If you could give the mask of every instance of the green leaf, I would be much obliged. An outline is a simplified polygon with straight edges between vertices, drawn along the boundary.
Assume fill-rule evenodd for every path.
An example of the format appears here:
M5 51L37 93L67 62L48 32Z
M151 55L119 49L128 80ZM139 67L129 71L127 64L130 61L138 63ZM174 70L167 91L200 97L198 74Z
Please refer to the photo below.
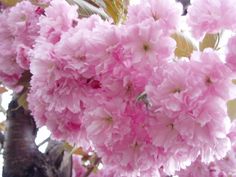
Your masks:
M6 127L6 122L4 121L2 122L0 122L0 131L5 131Z
M176 44L175 55L180 58L181 57L187 57L189 58L195 49L196 50L198 49L196 48L191 40L182 34L177 32L178 33L174 33L171 37L176 41Z
M233 84L235 84L236 86L236 79L234 79L232 80Z
M0 0L0 2L6 6L12 6L17 5L15 4L21 0Z
M234 120L236 117L236 99L234 99L227 102L227 108L228 116L232 119L230 120Z
M199 47L200 51L202 51L207 48L211 48L215 50L217 50L220 38L220 37L219 33L215 34L206 34L202 41L199 43Z
M27 100L28 90L27 90L22 93L21 94L18 98L17 102L18 102L19 107L22 107L26 110L28 110L28 104Z
M79 8L78 12L79 12L80 17L88 17L92 15L92 14L96 14L100 15L103 19L107 19L108 17L108 16L104 11L103 9L98 7L98 5L95 5L95 3L89 0L65 0L70 4L76 4Z
M84 149L81 147L77 147L73 146L66 142L65 144L64 142L64 149L68 152L75 155L80 155L83 156L88 154L82 150Z
M117 24L123 20L125 19L126 15L129 2L128 0L103 0L103 2L104 2L106 6L105 10L109 16L113 18L114 23Z

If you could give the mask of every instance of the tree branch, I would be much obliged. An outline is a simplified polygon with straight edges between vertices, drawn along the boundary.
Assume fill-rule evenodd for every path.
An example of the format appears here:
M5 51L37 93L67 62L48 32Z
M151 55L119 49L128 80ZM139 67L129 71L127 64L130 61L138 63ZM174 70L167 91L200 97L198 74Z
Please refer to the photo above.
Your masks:
M32 117L29 112L25 110L17 104L17 100L16 98L9 104L9 108L7 112L7 128L5 136L4 149L4 158L3 177L59 177L57 170L52 163L48 160L46 156L39 151L34 141L35 141L37 131L35 123Z
M184 15L188 14L187 13L188 6L190 5L190 0L177 0L175 1L180 2L183 6L183 11L184 9L183 14Z

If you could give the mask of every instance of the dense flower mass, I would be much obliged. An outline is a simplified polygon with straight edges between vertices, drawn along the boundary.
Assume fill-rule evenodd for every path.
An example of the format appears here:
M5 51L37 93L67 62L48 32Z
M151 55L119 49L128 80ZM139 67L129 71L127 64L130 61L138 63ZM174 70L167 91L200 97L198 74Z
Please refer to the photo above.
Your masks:
M177 58L175 53L176 41L172 38L172 34L178 31L182 12L181 4L171 0L148 0L139 5L129 6L126 21L118 25L113 24L110 20L104 20L98 15L92 15L87 18L79 18L77 5L71 5L65 0L39 1L48 5L44 10L41 6L33 5L27 1L20 2L15 7L3 9L0 18L1 25L0 30L1 49L0 58L0 80L6 85L13 88L18 86L22 73L29 70L32 75L30 82L31 87L27 98L31 112L38 126L46 126L51 131L54 138L81 146L84 150L93 151L102 159L103 170L91 175L105 177L155 177L169 175L192 176L201 167L200 176L235 175L235 171L228 168L227 164L235 166L235 128L227 114L227 101L235 98L236 88L232 81L235 77L236 66L235 37L229 40L226 63L220 59L218 52L208 49L201 52L194 51L189 58ZM224 2L220 0L210 1L194 0L189 10L188 22L191 27L194 36L199 37L206 33L214 33L224 29L236 29L235 8L230 0ZM74 177L78 177L85 173L82 160L74 157ZM227 16L227 20L223 20L223 16Z
M232 143L232 148L223 159L219 160L209 163L202 163L200 159L201 158L199 158L186 169L182 170L176 173L181 177L190 177L188 176L195 177L201 176L218 177L222 177L235 176L236 174L236 150L235 133L236 129L235 128L236 122L234 121L227 136L229 137Z
M3 83L7 86L16 90L20 90L18 83L21 76L24 71L29 69L29 50L33 47L34 41L38 35L39 27L37 24L39 18L41 14L40 7L34 5L27 1L23 1L15 6L15 7L4 9L0 16L0 22L1 26L0 31L0 42L1 40L0 47L1 52L0 55L0 78Z
M202 161L208 163L216 159L220 159L225 156L230 147L230 142L228 137L226 136L229 131L230 123L229 119L227 118L225 100L230 99L229 88L233 88L232 79L232 71L220 61L217 55L213 52L206 52L199 54L194 54L189 62L184 62L170 63L165 70L160 74L164 76L161 81L156 82L158 79L151 80L150 84L147 85L146 90L151 105L151 109L155 117L153 121L151 122L149 130L153 139L153 143L157 146L163 148L166 153L165 157L170 154L170 159L174 157L174 164L178 170L188 164L181 164L184 157L186 162L191 162L200 154ZM181 147L181 151L177 147ZM160 137L156 135L162 135Z

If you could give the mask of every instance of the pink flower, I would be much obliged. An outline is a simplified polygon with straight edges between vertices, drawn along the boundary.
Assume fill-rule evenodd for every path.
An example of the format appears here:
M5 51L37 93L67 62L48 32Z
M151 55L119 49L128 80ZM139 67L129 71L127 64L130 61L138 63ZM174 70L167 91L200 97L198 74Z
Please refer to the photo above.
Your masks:
M191 4L188 9L188 23L192 30L193 35L198 38L202 37L205 33L217 33L224 29L228 29L233 30L236 28L236 22L234 18L236 14L236 8L234 5L234 0L193 0Z
M141 23L146 20L148 19L156 23L156 28L163 30L164 33L169 34L175 30L178 26L182 11L182 9L181 4L176 2L173 0L168 0L164 1L158 0L150 0L142 2L138 5L132 6L130 6L128 12L128 16L127 25L131 25Z
M121 100L114 100L114 99L111 101L117 104L113 104L109 105L105 103L106 105L99 106L98 104L96 107L89 106L93 109L89 110L86 110L85 115L83 119L88 135L88 136L96 146L107 145L105 146L110 146L110 143L118 141L122 139L124 135L128 133L130 128L129 127L130 125L129 120L125 120L126 119L130 119L124 115L125 104L121 102L123 101ZM120 130L121 125L123 127L123 131L121 133ZM120 105L119 109L116 105ZM125 121L128 123L124 124ZM103 102L105 101L100 101Z
M119 46L118 35L116 35L115 27L109 23L104 21L99 17L94 15L85 20L79 20L77 26L71 29L65 33L61 36L61 40L55 48L54 52L59 56L63 62L67 64L67 68L75 71L83 76L87 78L94 77L94 76L105 72L109 72L115 64L117 62L114 55L120 55L118 49ZM101 33L102 29L106 29L105 30Z
M14 7L8 9L4 9L0 16L1 27L0 32L0 40L2 41L0 45L1 52L0 57L0 61L1 65L0 70L0 79L7 87L14 88L17 92L18 82L19 78L20 80L21 75L24 71L29 69L30 58L28 52L33 46L35 38L37 37L39 28L37 24L39 16L35 11L38 7L34 5L27 1L22 1Z
M101 156L106 169L114 169L114 176L136 176L141 173L145 176L158 173L158 164L154 168L152 163L157 163L155 148L149 139L148 131L145 122L148 115L142 104L139 104L132 96L133 100L125 98L123 94L119 94L114 98L110 97L109 91L105 89L103 94L95 94L95 100L89 102L84 113L83 122L87 132L88 137L99 156Z
M158 161L162 166L164 173L169 174L167 175L175 174L175 171L179 170L186 167L187 166L193 161L194 161L198 154L197 149L195 149L190 145L188 145L187 141L182 136L179 131L176 127L178 126L173 119L164 115L160 114L156 114L155 117L149 118L149 123L147 127L149 133L151 138L153 138L151 140L158 150Z
M28 96L29 106L34 116L38 126L46 125L51 130L54 137L58 139L65 139L71 142L76 143L81 134L80 142L83 142L83 139L87 139L83 132L83 128L81 124L81 117L83 116L84 104L83 99L89 97L87 93L88 89L93 89L87 84L85 79L81 78L76 79L66 78L54 78L47 75L43 73L42 75L33 75L31 82L32 86L30 93ZM38 89L42 87L44 89Z
M30 48L26 46L22 45L19 45L17 53L16 60L17 64L22 68L26 70L28 70L30 65L30 61L29 58L30 58L29 54L30 56L29 52Z
M201 86L204 91L206 95L218 96L225 100L228 100L233 97L232 90L236 88L235 87L232 83L232 79L234 79L235 75L221 60L217 53L210 50L209 50L202 53L194 53L191 58L191 60L200 62L198 66L198 64L193 64L192 67L193 72L195 71L199 73L195 76L197 83L201 78L201 83L205 84ZM204 65L200 64L201 63L203 63L204 61ZM226 91L221 91L224 90Z
M227 133L229 132L230 122L227 116L226 101L231 98L229 93L231 88L233 88L232 79L232 72L219 59L215 53L207 51L198 55L193 55L190 61L177 62L168 64L159 75L154 76L146 87L147 99L149 102L151 114L155 119L150 119L150 126L149 131L153 142L156 146L161 147L166 154L164 156L166 160L162 160L165 173L172 174L176 171L187 166L200 155L202 161L206 163L223 158L230 148L230 142ZM184 156L187 152L188 156Z
M227 47L228 47L228 51L226 59L227 64L235 73L236 69L236 50L235 52L236 46L236 36L233 36L233 37L229 39Z
M221 172L220 171L214 163L208 164L210 165L202 163L200 159L198 158L196 161L191 164L192 165L185 169L184 169L179 172L177 172L177 175L183 177L196 177L200 176L207 177L226 177L226 175L220 175Z
M236 174L236 167L235 140L235 120L232 124L230 131L228 135L229 136L232 143L231 149L223 159L219 160L209 163L202 163L201 158L199 158L188 167L185 169L183 169L176 173L177 175L185 177L186 176L187 177L191 176L192 177L199 176L199 173L201 176L222 177L235 176Z
M11 35L11 33L9 33L9 28L8 24L6 20L7 16L7 12L0 14L0 21L1 25L0 32L0 40L2 41L0 45L1 52L0 55L0 79L3 83L5 85L12 88L16 85L23 72L23 69L19 67L15 60L16 54L16 52L14 48L14 36Z
M147 62L152 65L156 65L163 62L163 59L166 63L167 62L167 58L173 55L173 52L175 48L175 41L171 38L167 36L165 36L161 30L158 27L152 20L146 20L142 22L131 26L127 26L126 35L125 33L124 41L125 45L124 48L131 53L132 61L132 63L143 63Z
M60 41L61 35L64 32L69 30L69 29L73 27L76 22L78 15L77 10L77 6L73 6L69 5L66 1L62 0L52 0L50 3L49 7L45 9L45 15L41 17L39 21L40 31L40 38L37 40L43 40L48 42L54 44Z

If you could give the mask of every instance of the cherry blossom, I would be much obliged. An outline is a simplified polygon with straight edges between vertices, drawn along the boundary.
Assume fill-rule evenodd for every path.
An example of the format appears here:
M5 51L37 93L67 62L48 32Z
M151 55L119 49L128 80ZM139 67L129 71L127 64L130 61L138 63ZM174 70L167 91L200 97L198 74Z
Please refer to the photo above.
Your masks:
M192 0L190 6L188 10L188 23L192 30L193 35L198 38L202 37L205 33L217 33L224 29L235 30L236 26L236 22L234 18L236 11L236 9L234 5L235 1L233 0Z

